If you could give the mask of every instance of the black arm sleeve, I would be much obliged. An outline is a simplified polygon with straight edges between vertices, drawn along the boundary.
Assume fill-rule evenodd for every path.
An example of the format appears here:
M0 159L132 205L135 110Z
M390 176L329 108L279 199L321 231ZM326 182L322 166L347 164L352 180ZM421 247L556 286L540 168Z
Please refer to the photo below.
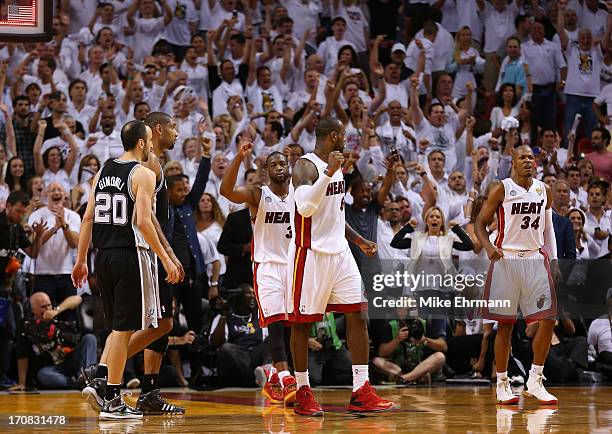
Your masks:
M460 242L455 241L453 244L453 248L460 251L468 251L473 250L473 243L471 239L461 226L455 225L451 230L460 238Z
M247 64L241 63L238 68L238 73L237 77L239 80L243 88L246 89L249 70L249 65Z
M414 232L414 228L408 223L395 235L391 242L391 247L399 249L409 249L411 245L411 238L404 238L406 234Z
M216 65L208 65L208 70L209 84L211 92L215 90L221 83L221 79L218 72L218 66Z

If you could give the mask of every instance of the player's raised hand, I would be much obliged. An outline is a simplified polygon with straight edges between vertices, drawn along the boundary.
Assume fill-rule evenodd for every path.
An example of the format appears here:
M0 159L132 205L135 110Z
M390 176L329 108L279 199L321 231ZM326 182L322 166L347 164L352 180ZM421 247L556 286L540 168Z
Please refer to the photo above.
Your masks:
M491 248L487 249L487 253L489 260L494 261L496 261L502 258L503 258L503 252L500 248L493 246L493 248Z
M74 287L79 288L83 287L83 286L87 280L88 272L87 262L77 262L74 266L71 275L72 282Z
M239 150L239 155L242 159L246 157L251 153L253 148L253 144L248 140L247 139L243 139L240 143Z
M344 157L342 152L338 151L333 151L329 154L328 161L327 170L328 176L332 176L344 163Z

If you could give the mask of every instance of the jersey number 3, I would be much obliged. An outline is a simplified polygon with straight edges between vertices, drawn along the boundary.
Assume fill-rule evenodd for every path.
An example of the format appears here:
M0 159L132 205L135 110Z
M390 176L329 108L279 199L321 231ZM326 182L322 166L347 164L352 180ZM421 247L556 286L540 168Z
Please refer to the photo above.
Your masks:
M530 216L527 216L523 217L522 222L521 229L528 229L530 225L532 229L536 230L539 228L540 216L537 216L531 223L531 218Z
M94 223L103 224L110 224L124 226L127 222L127 197L122 193L112 194L105 192L98 192L95 198Z

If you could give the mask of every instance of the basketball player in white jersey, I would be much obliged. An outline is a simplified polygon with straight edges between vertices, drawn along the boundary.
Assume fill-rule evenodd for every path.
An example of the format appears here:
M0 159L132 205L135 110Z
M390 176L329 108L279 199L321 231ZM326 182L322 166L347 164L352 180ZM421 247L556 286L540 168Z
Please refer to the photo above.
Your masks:
M475 231L491 262L484 292L485 301L510 300L510 307L489 307L484 309L483 317L499 321L495 344L495 353L497 376L497 402L503 404L515 404L520 400L512 392L507 374L511 334L519 306L526 323L538 322L538 330L533 342L533 361L524 395L534 397L542 404L557 404L557 398L547 392L543 384L543 368L550 346L556 314L556 302L553 277L560 279L560 273L557 262L557 251L552 216L552 192L543 182L533 178L535 171L535 159L530 146L521 146L513 150L512 161L512 176L493 186L476 222ZM494 245L489 239L486 228L497 211L498 234Z
M263 388L264 394L274 403L294 404L296 392L295 378L289 373L284 339L285 329L284 322L287 318L285 303L285 294L287 290L287 259L289 244L292 238L290 220L290 203L287 198L289 191L289 166L287 158L281 152L273 152L266 160L266 170L270 181L269 185L236 186L237 178L240 167L244 160L252 151L253 145L247 141L242 141L237 155L223 178L220 189L221 194L235 203L247 203L254 224L252 249L253 261L253 278L259 313L259 326L268 328L269 336L268 343L275 370L271 374Z
M297 161L293 169L289 195L296 204L291 207L292 217L292 231L295 235L289 251L289 277L293 280L287 299L287 309L292 325L291 347L297 383L295 413L310 416L322 416L323 412L310 388L308 377L308 340L312 322L321 321L326 311L343 312L346 319L348 343L352 358L353 390L349 410L358 412L383 411L393 408L393 402L378 397L368 378L369 344L367 324L361 312L367 308L367 303L363 294L361 276L348 245L347 238L370 256L376 253L376 245L362 238L345 223L344 197L345 193L345 184L341 168L344 160L342 152L345 144L345 129L338 120L328 117L321 120L316 129L316 143L314 152L305 155Z

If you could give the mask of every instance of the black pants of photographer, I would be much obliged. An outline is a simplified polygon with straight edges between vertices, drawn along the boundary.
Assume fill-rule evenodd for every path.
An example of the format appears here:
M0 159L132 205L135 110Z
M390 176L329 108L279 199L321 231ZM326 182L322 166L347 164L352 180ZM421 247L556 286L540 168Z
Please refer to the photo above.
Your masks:
M62 362L56 365L44 366L36 373L37 384L42 388L65 388L72 387L74 378L78 376L80 368L89 366L95 363L97 359L97 340L93 334L84 334L74 349Z
M6 374L10 368L11 358L12 341L15 337L16 323L15 325L14 307L12 303L8 298L0 296L0 385L5 383Z
M588 345L585 337L580 336L573 338L567 338L562 342L556 345L552 345L545 363L544 370L544 374L549 381L553 382L562 383L575 380L577 379L577 368L588 369L588 364L587 355Z
M76 295L76 288L72 285L71 275L35 275L34 288L34 292L45 292L49 297L54 307L58 305L69 296ZM66 315L61 319L69 321L75 320L76 316L74 310L70 312L66 312Z
M475 335L453 336L448 336L446 340L448 348L446 355L446 363L455 373L461 375L469 372L473 369L470 363L470 358L478 358L480 354L483 335L481 334L477 334ZM489 344L489 348L491 348L491 344Z
M217 353L216 362L218 375L220 383L226 386L247 387L251 387L255 386L255 381L254 370L255 368L271 361L268 354L268 345L266 340L264 342L249 350L236 344L228 343L223 344Z
M352 366L351 357L349 352L344 344L337 350L334 348L328 348L317 351L309 350L308 359L308 367L309 377L311 385L316 386L323 384L330 385L345 385L352 384Z

